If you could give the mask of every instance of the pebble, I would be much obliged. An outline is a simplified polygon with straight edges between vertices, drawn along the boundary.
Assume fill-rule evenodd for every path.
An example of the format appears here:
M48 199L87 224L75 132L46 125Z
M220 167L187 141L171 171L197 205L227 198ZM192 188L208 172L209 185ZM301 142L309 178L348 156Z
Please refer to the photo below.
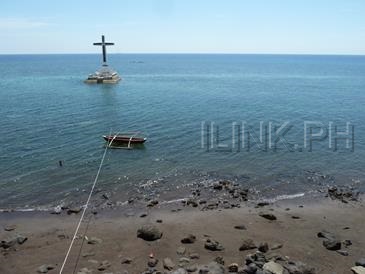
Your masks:
M258 247L258 250L261 252L266 253L269 249L268 243L264 242L265 243L260 243Z
M182 246L181 246L179 247L178 247L176 252L177 252L178 255L184 255L186 251L186 248Z
M197 253L191 253L189 256L190 259L199 259L200 257L201 256Z
M74 214L78 214L81 210L81 208L71 208L67 210L67 214L69 215Z
M52 265L44 264L46 265L41 265L37 270L38 273L48 273L48 271L53 269L56 267Z
M260 216L268 220L274 221L272 220L277 220L277 218L274 214L268 213L260 213L259 216Z
M148 261L147 265L150 267L154 267L158 264L159 260L155 258L150 258Z
M128 257L124 258L122 258L121 263L122 264L128 264L132 263L132 259Z
M344 250L336 250L336 252L343 256L348 256L349 255L348 251Z
M275 250L279 249L283 247L283 244L274 244L271 248L271 250Z
M90 244L95 245L93 244L98 244L102 243L102 239L100 239L96 237L91 237L87 239L87 243Z
M221 265L225 265L225 262L223 257L221 256L219 256L215 258L214 261L219 264Z
M237 225L233 227L236 229L239 230L246 230L246 229L245 225Z
M205 248L211 251L220 251L224 250L224 248L219 242L212 239L207 239L204 246Z
M76 273L79 274L91 274L92 272L92 270L90 270L87 268L83 268L81 269Z
M16 225L8 225L4 227L4 230L7 231L12 231L16 229Z
M175 266L175 264L173 262L170 258L164 258L163 261L163 265L164 269L170 270L171 271Z
M101 262L98 268L99 271L103 271L110 267L111 265L111 263L109 261L105 260Z
M187 244L191 244L195 242L196 240L196 236L192 235L194 234L190 234L188 235L182 239L181 238L181 243Z
M186 274L187 272L184 268L180 268L176 270L172 272L170 273L172 274Z
M229 265L228 268L228 272L231 273L237 273L238 271L238 265L237 263L233 263Z
M341 248L341 242L340 242L335 239L326 239L323 241L323 245L326 249L334 251L335 250L340 250Z

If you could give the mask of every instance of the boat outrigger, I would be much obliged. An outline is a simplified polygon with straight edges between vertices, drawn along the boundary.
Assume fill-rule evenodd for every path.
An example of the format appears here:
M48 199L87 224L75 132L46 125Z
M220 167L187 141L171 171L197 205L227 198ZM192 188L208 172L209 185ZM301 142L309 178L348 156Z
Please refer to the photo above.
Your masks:
M120 133L108 135L104 135L103 137L106 142L107 140L107 145L110 147L127 148L131 148L133 144L138 145L140 145L144 143L144 142L148 139L140 135L140 133L136 132L131 132L129 133Z

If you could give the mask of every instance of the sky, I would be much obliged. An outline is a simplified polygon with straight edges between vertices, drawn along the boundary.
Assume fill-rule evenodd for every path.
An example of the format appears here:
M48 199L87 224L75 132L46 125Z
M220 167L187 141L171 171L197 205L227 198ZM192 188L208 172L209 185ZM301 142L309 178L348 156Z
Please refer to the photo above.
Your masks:
M348 54L365 55L365 0L110 0L106 1L82 0L0 0L0 54L40 53L100 53L100 48L93 46L92 42L99 42L101 34L105 34L107 41L114 42L115 46L108 48L109 53L226 53L319 54Z

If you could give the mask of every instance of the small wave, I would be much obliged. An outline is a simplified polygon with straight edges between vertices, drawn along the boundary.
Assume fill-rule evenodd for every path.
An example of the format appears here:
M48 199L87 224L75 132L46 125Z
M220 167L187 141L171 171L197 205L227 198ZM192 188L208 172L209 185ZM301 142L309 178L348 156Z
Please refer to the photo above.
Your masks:
M264 201L272 203L283 200L288 200L297 198L305 196L306 193L298 193L294 194L280 195L279 195L273 198L268 199L264 199Z

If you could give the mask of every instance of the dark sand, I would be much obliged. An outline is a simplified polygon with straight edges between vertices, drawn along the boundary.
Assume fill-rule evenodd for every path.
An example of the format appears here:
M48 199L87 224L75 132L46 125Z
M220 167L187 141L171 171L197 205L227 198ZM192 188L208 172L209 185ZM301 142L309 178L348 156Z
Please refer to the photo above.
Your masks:
M180 203L166 207L157 206L149 210L147 217L142 218L138 215L127 217L125 211L113 210L105 210L91 217L90 225L86 236L101 238L102 243L92 245L84 243L81 254L91 252L96 254L88 257L81 256L76 270L86 267L96 273L129 273L142 273L147 267L147 262L151 253L160 261L156 268L163 271L162 260L169 256L177 266L180 256L175 252L179 246L186 246L186 258L191 253L199 253L200 259L191 260L191 264L202 264L210 262L218 256L223 256L226 266L233 262L243 266L245 256L256 251L238 251L242 239L252 238L256 244L267 242L271 247L275 244L283 244L282 248L267 252L288 256L291 260L300 261L314 267L317 273L350 273L355 261L365 256L365 208L363 202L345 203L327 198L323 198L305 202L302 197L293 200L281 201L259 208L243 203L240 208L202 211L198 208L182 207ZM38 267L44 264L51 264L56 267L47 273L58 273L81 213L70 215L65 214L53 215L46 212L0 213L0 239L8 238L18 233L29 238L26 242L8 249L2 249L0 260L0 273L37 273ZM327 250L322 244L323 239L317 237L317 233L324 229L330 231L340 240L352 240L352 245L343 249L348 251L349 255L344 256L334 251ZM154 223L164 234L160 240L148 242L136 237L137 230L142 224ZM81 236L75 243L65 269L64 273L73 273L82 240ZM220 242L225 247L224 251L210 251L204 248L205 241L208 236ZM198 238L194 244L181 244L180 240L189 232ZM276 215L277 221L269 221L259 216L258 212L268 212ZM105 271L97 271L98 263L107 259L112 265ZM9 225L17 225L14 231L6 231L2 228ZM127 257L132 259L131 264L121 264L122 259ZM234 225L245 225L247 230L235 230ZM86 221L81 226L79 236L85 232ZM171 212L171 208L182 208L181 212ZM156 223L156 219L161 219L163 223ZM293 214L301 219L292 219Z

